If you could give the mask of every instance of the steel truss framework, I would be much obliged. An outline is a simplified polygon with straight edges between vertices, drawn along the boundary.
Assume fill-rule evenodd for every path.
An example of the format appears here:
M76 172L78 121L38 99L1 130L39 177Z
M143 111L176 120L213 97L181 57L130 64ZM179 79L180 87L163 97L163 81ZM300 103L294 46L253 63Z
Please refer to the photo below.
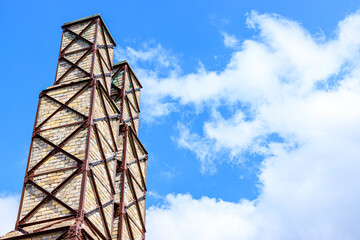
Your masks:
M3 239L125 239L133 240L145 238L145 216L147 152L137 136L140 110L140 90L142 86L126 61L112 65L115 43L99 14L64 24L55 84L40 93L23 190L15 230L6 235Z

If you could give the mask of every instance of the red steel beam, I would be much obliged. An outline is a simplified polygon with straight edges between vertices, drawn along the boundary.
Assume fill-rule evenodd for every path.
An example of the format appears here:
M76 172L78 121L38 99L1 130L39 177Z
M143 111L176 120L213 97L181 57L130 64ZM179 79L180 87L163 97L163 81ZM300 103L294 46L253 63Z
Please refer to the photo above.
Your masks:
M107 55L107 57L110 68L109 70L111 71L112 70L111 68L112 64L109 53L108 48L107 42L106 39L104 32L104 25L102 22L101 32L104 42Z
M128 130L128 125L124 124L121 127L121 131L125 132L124 133L123 150L123 157L121 167L121 183L120 202L120 213L118 227L118 240L121 240L122 238L123 224L123 220L125 211L124 207L125 205L124 201L125 181L125 173L127 169L126 161L126 157L127 149L126 151L127 146Z
M36 232L14 237L6 238L8 240L17 240L27 238L27 239L35 237L42 235L64 231L69 229L69 227L67 226L65 227L61 227L48 230L47 230L40 232Z
M95 19L89 23L79 34L76 34L76 35L81 37L94 23L98 21L98 19ZM79 39L75 38L64 48L64 49L60 51L60 54L64 53L67 49L71 47L72 45L73 44ZM67 29L65 29L64 28L63 33L67 31ZM94 42L96 42L95 40Z
M131 78L132 74L129 74L129 79L131 83L132 87L132 89L131 89L134 96L135 102L137 109L137 113L141 112L140 111L140 108L138 104L137 97L135 93L135 85L133 84L132 77Z
M19 221L18 225L20 225L24 224L27 220L29 218L44 204L48 202L51 199L47 197L46 197L29 212ZM79 172L80 167L78 170L73 173L68 177L54 189L51 193L54 196L61 190L63 186L73 179ZM25 183L24 186L26 183L25 181Z
M90 181L95 192L95 194L98 204L99 210L100 208L100 213L104 227L106 233L108 238L111 239L111 234L107 224L106 218L101 201L96 184L92 170L90 168L89 172L89 176L91 181Z
M101 102L106 116L106 120L109 128L110 134L113 144L113 146L115 150L116 153L117 151L117 145L113 134L113 130L110 122L109 115L107 109L102 92L101 87L100 90L99 90Z
M115 188L114 190L113 182L112 182L109 170L107 163L105 154L104 153L100 137L98 131L97 126L98 125L94 124L94 127L96 139L98 143L100 152L106 173L110 186L112 196L115 192Z
M144 220L141 213L139 203L138 203L136 194L134 186L133 187L132 176L128 173L131 171L127 171L127 176L130 187L131 193L132 191L133 199L135 202L136 207L139 219L140 219L140 222L142 226L142 229L145 233L145 224L143 220Z
M110 94L108 87L106 83L106 79L104 70L102 64L101 59L101 55L99 49L98 50L97 48L96 53L98 57L98 62L102 75L102 79L103 77L104 84L106 88L107 93Z
M73 72L74 66L78 66L78 65L85 57L92 52L93 52L94 56L95 54L93 50L94 49L90 49L81 56L83 57L80 57L74 64L70 64L72 65L60 78L56 80L56 84L60 83L62 79L66 77L72 70ZM86 73L88 72L84 73L88 76L90 76L90 73ZM63 58L62 56L59 60L60 63L61 58Z
M126 105L129 113L131 124L132 122L132 126L134 127L135 130L135 125L131 111L129 103L128 97L126 94L125 99Z

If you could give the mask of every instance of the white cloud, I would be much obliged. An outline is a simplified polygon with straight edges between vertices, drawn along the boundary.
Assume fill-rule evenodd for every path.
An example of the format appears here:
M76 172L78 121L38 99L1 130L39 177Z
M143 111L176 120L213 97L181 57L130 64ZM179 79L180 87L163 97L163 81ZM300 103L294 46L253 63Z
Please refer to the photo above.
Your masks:
M135 58L134 62L138 74L144 85L144 94L142 99L144 104L144 111L143 117L158 117L166 115L178 110L179 106L192 105L199 109L209 106L215 114L204 123L204 137L213 141L217 150L228 149L235 155L249 148L259 150L258 142L269 134L277 133L287 141L301 143L307 139L312 139L313 129L323 128L319 118L328 118L327 114L338 115L332 108L332 104L336 103L340 110L349 102L338 102L337 97L344 99L352 94L356 97L358 93L357 79L358 71L360 39L360 18L358 14L351 15L340 23L337 32L337 37L319 42L297 23L276 15L260 14L253 12L248 16L247 25L259 31L260 40L245 40L242 44L241 49L235 52L227 65L226 69L220 72L208 71L202 66L194 73L182 75L175 58L170 56L159 44L154 48L145 48L146 51L140 50L136 54L132 54L135 50L130 51L130 59ZM136 57L140 53L146 56L152 55L152 59L172 59L169 63L173 67L169 74L162 77L155 70L138 67L136 63L141 59L148 59L148 57ZM247 104L253 117L249 120L242 109L238 109L230 119L224 119L217 107L221 104L231 108L238 103ZM341 122L335 121L336 126ZM199 158L205 155L201 153ZM330 99L333 103L329 104ZM184 142L180 145L185 146Z
M172 56L170 51L163 48L161 44L156 44L152 42L144 43L141 50L137 50L131 47L127 47L124 49L120 47L117 47L115 53L115 58L121 61L125 59L133 65L137 66L136 65L140 63L150 63L151 68L151 72L155 71L166 70L166 73L169 73L169 69L174 70L178 68L177 60L176 56Z
M255 234L254 224L249 219L252 215L254 208L252 204L246 201L240 204L235 203L231 203L205 197L198 200L193 199L190 195L168 195L166 198L166 206L158 208L154 207L150 207L147 212L147 240L157 239L180 240L187 239L191 240L200 239L219 239L223 240L242 239L247 236Z
M224 38L224 45L229 48L234 48L238 46L239 42L237 38L233 35L229 34L225 32L222 33L222 34Z
M194 133L191 133L189 129L184 125L180 123L178 123L177 127L179 131L179 137L177 141L180 147L186 148L194 152L198 157L201 162L201 170L204 174L206 172L215 173L216 169L216 168L213 162L213 149L211 149L211 143L209 139L205 139L201 138L198 134Z
M169 51L163 48L161 44L155 44L151 42L149 43L144 43L141 50L137 50L131 47L122 48L117 46L115 53L115 58L119 61L126 59L135 70L136 74L144 87L141 97L146 99L145 106L142 110L142 119L149 121L153 121L155 118L168 115L172 112L177 111L177 104L169 99L166 99L166 96L157 94L158 93L157 84L158 77L169 76L178 76L180 73L180 67L177 61L177 57L172 55ZM147 79L144 82L143 79Z
M2 194L1 196L0 194L0 236L1 236L13 230L15 226L19 204L19 196L17 195L6 195Z
M149 239L286 239L360 239L360 229L357 224L360 220L360 160L360 54L360 12L350 15L340 22L333 38L316 38L316 34L311 34L298 23L280 16L253 12L248 17L247 26L257 32L254 38L245 40L233 54L225 69L221 71L209 71L202 67L194 73L183 75L178 68L164 77L155 71L138 68L144 87L144 109L154 106L160 107L152 116L157 117L169 114L176 108L186 105L194 106L198 112L207 107L213 112L203 123L202 134L190 132L191 126L179 125L179 145L194 152L202 164L202 170L215 171L217 156L225 151L230 161L246 152L262 155L264 159L259 174L261 194L254 202L230 203L207 198L195 199L188 195L167 196L167 207L154 207L149 210L148 221ZM220 106L235 108L232 116L226 117L221 114ZM272 134L276 134L281 140L270 139ZM247 110L240 108L239 104L248 106ZM220 221L225 216L225 223Z

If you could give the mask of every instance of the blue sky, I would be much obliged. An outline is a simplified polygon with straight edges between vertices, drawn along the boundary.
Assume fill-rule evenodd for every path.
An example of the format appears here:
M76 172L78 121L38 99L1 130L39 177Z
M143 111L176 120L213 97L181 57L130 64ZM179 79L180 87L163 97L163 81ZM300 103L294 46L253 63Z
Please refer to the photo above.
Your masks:
M127 59L144 86L141 99L140 138L149 152L148 173L148 239L167 240L171 231L173 239L287 239L290 233L297 239L359 239L360 232L355 223L359 221L359 157L360 110L357 103L360 98L360 14L358 1L259 1L101 1L27 1L19 2L2 0L0 4L2 25L1 58L3 90L0 96L2 136L0 146L2 156L0 180L0 233L6 233L16 221L8 219L17 213L18 197L21 191L39 92L53 84L63 23L100 12L117 44L116 61Z

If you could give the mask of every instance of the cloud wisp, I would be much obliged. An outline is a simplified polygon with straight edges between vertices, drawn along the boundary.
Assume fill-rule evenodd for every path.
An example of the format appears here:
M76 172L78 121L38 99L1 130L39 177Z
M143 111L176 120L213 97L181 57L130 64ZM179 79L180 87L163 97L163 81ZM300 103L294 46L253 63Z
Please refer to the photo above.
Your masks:
M224 45L229 48L234 48L238 46L239 42L237 38L233 35L229 34L225 32L222 33L222 34L224 38Z

